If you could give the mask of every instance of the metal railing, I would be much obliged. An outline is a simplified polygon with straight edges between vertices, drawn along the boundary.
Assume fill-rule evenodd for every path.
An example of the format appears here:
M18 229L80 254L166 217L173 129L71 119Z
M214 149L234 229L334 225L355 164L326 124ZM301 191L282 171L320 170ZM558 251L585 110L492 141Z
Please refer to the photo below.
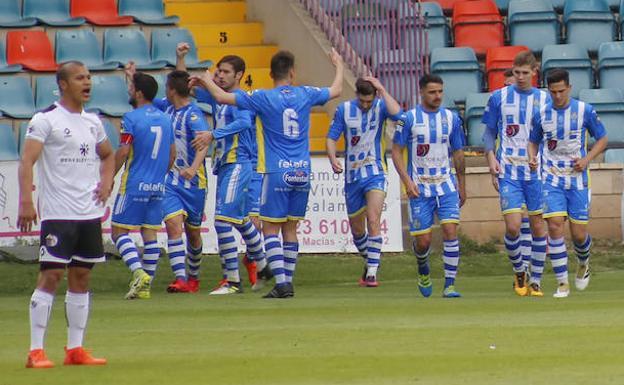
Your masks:
M413 107L418 101L418 78L428 71L428 55L426 21L417 5L411 0L299 0L326 35L332 46L338 50L347 65L357 77L371 75L380 79L389 92L405 107Z

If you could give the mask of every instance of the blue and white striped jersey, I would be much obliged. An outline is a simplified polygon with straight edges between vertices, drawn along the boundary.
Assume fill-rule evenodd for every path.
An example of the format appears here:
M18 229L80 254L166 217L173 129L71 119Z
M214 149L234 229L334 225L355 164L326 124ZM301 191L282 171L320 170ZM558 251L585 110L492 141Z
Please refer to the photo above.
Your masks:
M528 143L534 114L538 113L540 107L550 100L549 94L536 88L526 91L521 90L513 85L499 89L492 94L485 109L482 121L491 134L499 138L496 156L502 169L498 177L516 180L539 180L539 173L530 169L528 163Z
M587 154L587 142L588 134L597 140L605 136L606 132L595 111L591 105L572 98L567 108L559 109L555 108L551 103L547 103L534 118L534 126L530 136L530 141L536 144L543 144L542 155L542 180L549 185L565 189L581 190L589 187L589 171L578 172L574 170L575 159L584 158Z
M190 167L194 161L196 153L191 144L195 136L195 132L202 131L208 131L208 126L203 114L197 105L193 102L177 110L166 98L153 100L153 104L170 116L174 133L176 149L176 157L174 165L167 175L166 183L176 186L180 185L187 189L194 188L203 189L207 189L207 176L205 164L205 160L202 160L200 167L197 171L197 175L190 180L187 180L180 175L180 170Z
M394 136L394 142L402 147L407 147L408 160L407 171L411 178L416 183L421 195L425 197L439 196L456 191L455 178L451 172L451 153L462 149L466 143L461 120L456 113L442 107L436 112L425 111L420 104L415 109L403 113Z
M386 174L387 168L385 153L386 149L384 129L386 119L391 118L395 120L399 119L400 113L394 116L389 115L385 103L382 99L375 98L370 109L365 112L361 110L356 99L342 103L338 106L329 130L327 137L337 141L344 132L345 137L346 165L345 182L350 183L373 175Z

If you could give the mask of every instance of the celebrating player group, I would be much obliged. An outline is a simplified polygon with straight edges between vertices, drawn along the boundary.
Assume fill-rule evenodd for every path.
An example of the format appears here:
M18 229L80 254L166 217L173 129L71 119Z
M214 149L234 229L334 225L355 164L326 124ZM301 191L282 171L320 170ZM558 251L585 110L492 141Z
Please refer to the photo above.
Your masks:
M28 233L39 216L41 221L40 274L30 302L31 345L26 366L32 368L54 367L44 352L44 338L57 287L67 269L69 286L65 297L68 331L65 365L103 365L107 360L93 357L82 345L89 309L88 279L95 263L104 261L100 220L112 190L114 174L124 168L112 213L112 239L132 275L126 299L149 299L160 253L155 234L164 221L167 234L167 256L176 279L166 288L169 293L198 292L202 250L201 226L208 185L205 158L212 147L212 172L217 176L214 219L223 278L211 295L235 294L242 291L235 231L240 234L247 248L243 262L254 291L274 277L275 285L263 298L287 298L295 296L293 281L298 254L297 224L304 218L310 189L310 110L341 95L344 66L335 50L329 55L336 72L330 87L294 86L295 60L291 53L281 50L270 59L274 88L246 93L238 88L245 71L245 62L239 56L227 55L218 62L213 75L190 76L183 61L190 47L182 42L177 48L177 68L167 75L165 99L155 99L158 85L152 76L136 71L132 62L126 67L129 99L135 110L123 115L119 149L114 153L98 117L83 110L92 90L89 70L80 62L63 63L56 74L61 99L31 119L19 168L20 191L19 227ZM581 291L589 285L591 236L587 233L590 199L588 163L607 147L606 132L591 105L570 98L570 78L565 70L551 70L547 76L548 93L531 87L538 63L528 50L516 56L508 85L492 94L483 117L485 151L494 186L499 193L506 228L504 242L514 273L514 290L518 295L542 296L541 279L547 252L558 282L555 298L569 296L564 224L567 217L578 263L575 285ZM457 113L442 107L444 84L439 76L425 75L419 80L420 104L405 112L377 79L368 76L356 80L356 98L339 104L326 137L327 154L334 173L344 173L346 206L354 242L365 263L359 284L365 287L378 287L382 245L380 220L387 187L386 136L392 133L392 159L409 199L408 216L418 270L417 285L424 298L433 294L429 263L434 216L438 218L443 237L444 288L440 291L445 298L461 297L455 286L460 258L458 235L460 211L466 200L463 124ZM39 214L32 200L33 166L39 164ZM193 97L211 107L212 131ZM138 229L144 241L142 253L128 233ZM344 161L338 158L337 141L345 135ZM588 152L588 134L596 140Z

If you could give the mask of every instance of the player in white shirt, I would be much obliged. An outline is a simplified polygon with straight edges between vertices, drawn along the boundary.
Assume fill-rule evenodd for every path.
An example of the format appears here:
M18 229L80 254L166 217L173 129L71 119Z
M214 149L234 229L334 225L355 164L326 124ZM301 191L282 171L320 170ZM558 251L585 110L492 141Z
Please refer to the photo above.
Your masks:
M92 357L82 346L89 310L89 296L88 287L91 270L95 263L105 261L102 242L101 219L104 213L104 205L110 195L113 184L114 154L102 124L97 115L85 112L82 107L89 100L91 89L91 80L89 71L82 63L73 61L61 65L56 74L57 82L61 95L60 100L31 119L25 139L25 146L19 168L20 197L18 219L18 226L22 232L30 232L37 219L37 212L32 198L33 166L37 162L39 197L38 205L41 222L40 239L40 275L30 303L31 346L26 368L47 368L55 366L44 353L44 339L55 293L67 270L68 288L65 299L66 316L68 327L68 339L64 365L106 365L106 359Z

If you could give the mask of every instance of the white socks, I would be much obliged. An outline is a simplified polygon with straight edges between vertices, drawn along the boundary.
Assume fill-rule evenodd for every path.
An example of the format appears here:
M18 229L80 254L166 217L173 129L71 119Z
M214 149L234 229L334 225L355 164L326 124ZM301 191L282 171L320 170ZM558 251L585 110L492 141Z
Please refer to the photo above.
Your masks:
M68 327L68 336L67 349L70 349L82 346L84 334L87 322L89 310L89 293L74 293L67 291L65 299L66 309L66 315Z
M51 311L54 300L54 295L38 289L35 289L31 297L30 306L30 312L31 340L30 350L39 349L43 349L44 345L44 340Z

